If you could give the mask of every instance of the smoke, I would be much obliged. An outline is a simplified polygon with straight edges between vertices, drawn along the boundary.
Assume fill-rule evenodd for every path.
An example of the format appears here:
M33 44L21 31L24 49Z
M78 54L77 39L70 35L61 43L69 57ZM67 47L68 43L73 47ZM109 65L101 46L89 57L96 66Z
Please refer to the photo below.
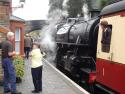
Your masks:
M85 2L82 9L84 15L84 19L87 20L89 20L90 19L89 14L88 6L86 2Z
M68 13L67 8L67 6L68 8L67 3L69 0L64 0L62 5L63 7L63 16L68 17Z
M63 6L64 8L67 7L67 2L70 0L64 0L63 2Z
M48 21L48 25L44 26L44 27L41 32L40 37L41 35L41 45L43 49L46 53L46 57L48 57L46 59L51 62L53 62L54 58L55 60L56 52L56 41L55 43L56 28L57 24L61 22L62 20L62 11L58 9L54 11L50 14L49 15Z
M49 25L45 26L42 30L42 31L40 35L41 35L41 45L46 54L46 56L47 60L52 61L53 61L54 57L55 59L56 49L56 44L54 38L54 36L53 36L56 30L55 26L56 24L56 22L52 22L54 23L49 23Z

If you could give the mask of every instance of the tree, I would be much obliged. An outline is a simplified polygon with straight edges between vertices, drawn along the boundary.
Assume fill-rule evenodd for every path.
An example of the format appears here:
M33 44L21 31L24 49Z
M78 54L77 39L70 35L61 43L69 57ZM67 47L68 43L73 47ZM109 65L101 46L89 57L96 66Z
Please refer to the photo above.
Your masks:
M102 9L105 5L106 6L109 1L110 0L102 0L101 3L101 7Z
M108 4L112 4L118 2L123 0L109 0Z
M101 3L101 8L102 8L107 5L112 4L123 0L102 0Z
M57 9L63 10L61 9L63 8L62 5L64 0L49 0L49 6L50 4L49 13L50 13Z
M67 7L68 5L67 9L69 17L77 17L78 14L82 14L82 9L84 1L82 0L69 0L67 3Z

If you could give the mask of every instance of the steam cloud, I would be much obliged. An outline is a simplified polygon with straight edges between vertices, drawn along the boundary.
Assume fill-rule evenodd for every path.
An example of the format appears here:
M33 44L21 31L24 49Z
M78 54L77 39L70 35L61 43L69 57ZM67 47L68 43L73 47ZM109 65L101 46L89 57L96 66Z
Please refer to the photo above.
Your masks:
M54 11L50 14L50 17L48 21L48 25L45 26L42 30L41 35L40 33L41 37L41 45L43 49L46 53L47 60L51 62L53 62L54 58L55 60L56 52L56 44L55 40L56 30L56 26L62 19L62 15L63 15L61 10L58 9Z
M86 2L85 2L82 9L84 15L84 19L87 20L89 20L90 19L89 14L88 6Z

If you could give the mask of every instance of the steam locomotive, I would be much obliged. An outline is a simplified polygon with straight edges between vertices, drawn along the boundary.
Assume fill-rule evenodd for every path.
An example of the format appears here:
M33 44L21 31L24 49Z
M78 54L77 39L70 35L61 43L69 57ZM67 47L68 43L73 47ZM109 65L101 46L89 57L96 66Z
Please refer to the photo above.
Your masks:
M92 19L88 21L81 20L75 19L69 19L68 23L64 24L58 31L57 33L56 40L58 47L56 59L56 64L57 68L66 70L67 71L71 74L74 79L77 79L77 82L80 83L82 82L82 77L85 77L85 81L83 81L84 83L88 82L89 78L89 75L95 73L96 63L95 65L96 54L97 40L98 28L99 18L95 18L97 19Z
M124 45L125 37L125 31L124 33L125 27L125 0L118 2L107 6L103 9L98 17L88 20L88 21L76 19L69 19L68 23L66 23L63 25L58 29L56 34L57 52L55 63L56 63L56 67L60 69L61 70L65 70L69 73L70 73L72 77L76 80L76 82L82 85L87 84L89 88L89 91L94 94L125 94L125 80L124 82L125 76L125 49L124 51L125 43ZM101 22L102 24L108 27L103 28Z

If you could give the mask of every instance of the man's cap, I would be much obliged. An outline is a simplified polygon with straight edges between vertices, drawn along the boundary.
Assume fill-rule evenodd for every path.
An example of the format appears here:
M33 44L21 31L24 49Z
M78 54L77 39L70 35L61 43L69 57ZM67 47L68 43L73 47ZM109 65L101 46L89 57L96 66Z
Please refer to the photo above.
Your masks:
M105 21L101 21L100 24L103 25L108 25L108 22L104 20Z

